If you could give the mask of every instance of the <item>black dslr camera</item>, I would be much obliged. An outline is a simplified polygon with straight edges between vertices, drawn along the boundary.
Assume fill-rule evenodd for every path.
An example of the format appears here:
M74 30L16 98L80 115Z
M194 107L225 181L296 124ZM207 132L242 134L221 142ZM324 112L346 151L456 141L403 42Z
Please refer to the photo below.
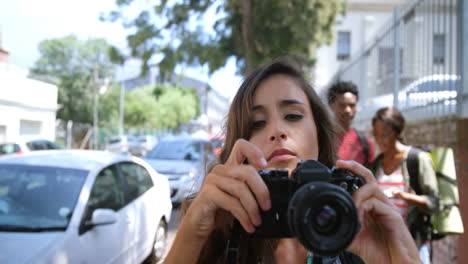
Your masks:
M316 160L308 160L300 163L292 173L292 177L288 178L288 170L262 170L258 172L269 189L272 206L270 210L261 213L262 223L251 236L265 238L274 238L295 237L308 249L315 254L322 256L336 256L350 244L360 229L360 224L356 207L350 195L365 183L360 177L356 177L346 170L334 168L330 169Z

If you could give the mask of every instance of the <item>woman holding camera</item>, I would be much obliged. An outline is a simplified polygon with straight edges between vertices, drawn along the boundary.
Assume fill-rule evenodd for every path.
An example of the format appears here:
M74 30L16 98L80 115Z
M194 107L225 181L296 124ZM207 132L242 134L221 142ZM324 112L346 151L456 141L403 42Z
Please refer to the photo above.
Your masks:
M327 166L346 169L363 178L366 184L353 194L362 228L347 250L359 256L367 263L419 263L419 258L417 249L402 219L388 199L380 190L371 172L356 162L348 161L335 161L335 143L333 126L323 103L300 73L292 66L283 62L275 62L255 70L247 76L237 93L229 111L226 127L226 139L220 158L220 164L214 167L206 177L203 185L191 203L180 225L172 247L164 263L226 263L233 222L236 218L244 230L251 234L263 223L259 213L272 209L271 195L265 183L257 172L261 169L284 169L290 172L297 166L298 159L316 159ZM314 259L311 253L295 238L269 239L241 239L237 258L239 263L312 263ZM340 254L339 257L328 259L329 263L342 263L351 259L350 254Z

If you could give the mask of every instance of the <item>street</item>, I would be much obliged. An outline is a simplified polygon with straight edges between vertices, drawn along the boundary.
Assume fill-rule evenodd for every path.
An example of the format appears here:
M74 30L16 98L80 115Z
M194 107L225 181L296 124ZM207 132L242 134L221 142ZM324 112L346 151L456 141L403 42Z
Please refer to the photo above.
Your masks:
M174 240L177 230L180 220L180 209L178 208L176 208L172 210L171 219L168 225L168 233L167 242L168 242L166 250L166 254L168 253L170 248L171 248L173 240ZM158 263L163 263L164 259L160 262Z

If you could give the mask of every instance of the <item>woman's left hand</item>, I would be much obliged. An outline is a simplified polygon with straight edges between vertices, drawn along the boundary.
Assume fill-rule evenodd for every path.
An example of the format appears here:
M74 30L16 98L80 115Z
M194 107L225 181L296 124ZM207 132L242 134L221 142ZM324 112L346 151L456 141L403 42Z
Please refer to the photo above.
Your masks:
M346 169L364 179L366 184L353 194L353 198L357 207L360 221L361 221L361 230L347 250L359 255L366 263L420 263L420 260L417 248L407 228L403 219L397 211L389 198L380 190L376 180L371 171L356 162L339 160L336 164L336 167Z
M397 190L392 193L394 199L401 199L406 201L407 202L419 207L420 208L424 210L428 208L427 205L426 200L420 196L413 193L403 192L399 190Z

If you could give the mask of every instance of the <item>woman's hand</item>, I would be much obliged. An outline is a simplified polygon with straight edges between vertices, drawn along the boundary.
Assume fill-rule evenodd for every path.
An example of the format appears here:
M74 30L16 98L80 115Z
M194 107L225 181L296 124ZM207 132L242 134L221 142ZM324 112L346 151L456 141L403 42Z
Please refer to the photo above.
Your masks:
M407 192L403 192L399 190L396 190L392 192L392 194L394 199L400 199L405 200L405 201L421 208L421 209L425 209L429 208L427 206L426 200L420 196L416 194Z
M335 167L346 169L365 179L366 184L353 194L353 198L358 209L359 218L361 222L361 229L356 237L348 249L361 257L367 263L420 263L418 251L416 246L407 228L403 219L394 206L389 198L380 190L375 178L369 170L356 162L338 160Z
M196 260L203 245L215 227L217 218L228 212L237 219L247 232L254 232L256 226L261 224L260 210L270 210L271 203L267 186L259 175L257 170L266 167L266 161L261 151L254 144L242 139L238 139L235 144L226 164L216 165L206 177L202 186L188 210L179 227L179 230L168 258L174 263L183 263L181 256L175 256L171 252L186 252L191 254L191 258ZM194 246L192 252L187 252L187 247L191 247ZM251 165L243 164L246 159ZM177 249L182 244L184 245Z

